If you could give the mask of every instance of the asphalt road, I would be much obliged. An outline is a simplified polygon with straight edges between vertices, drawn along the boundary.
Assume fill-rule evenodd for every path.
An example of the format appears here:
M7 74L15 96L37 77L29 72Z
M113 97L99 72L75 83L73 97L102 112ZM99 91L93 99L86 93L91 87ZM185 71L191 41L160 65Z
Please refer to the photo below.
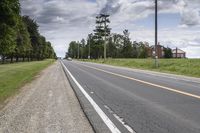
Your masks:
M200 133L200 81L195 81L191 78L187 79L170 75L165 75L154 73L149 72L126 69L91 63L86 63L74 61L63 61L66 67L71 73L78 82L103 111L116 126L122 132L152 133Z

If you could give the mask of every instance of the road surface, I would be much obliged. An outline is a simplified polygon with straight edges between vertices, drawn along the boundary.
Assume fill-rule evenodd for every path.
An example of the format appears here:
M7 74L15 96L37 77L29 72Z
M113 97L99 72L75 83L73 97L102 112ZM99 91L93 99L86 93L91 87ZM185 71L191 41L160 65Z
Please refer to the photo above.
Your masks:
M92 127L90 125L82 110L78 101L65 75L59 62L57 62L52 65L40 73L36 79L32 82L26 85L21 89L20 93L10 100L10 101L0 112L0 133L93 133Z
M170 75L165 75L142 71L132 70L124 68L113 67L105 65L96 64L92 63L87 63L75 61L63 61L63 63L74 78L89 95L101 109L117 128L120 132L155 133L200 133L200 81L191 81L194 79L187 79Z

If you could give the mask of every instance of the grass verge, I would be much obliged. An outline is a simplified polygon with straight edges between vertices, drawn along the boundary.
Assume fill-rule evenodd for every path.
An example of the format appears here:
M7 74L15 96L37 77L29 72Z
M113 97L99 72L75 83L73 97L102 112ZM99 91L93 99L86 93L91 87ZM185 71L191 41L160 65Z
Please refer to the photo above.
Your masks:
M92 62L106 64L116 66L120 66L124 67L142 69L156 71L162 72L175 74L189 76L195 77L199 77L200 79L200 59L159 59L159 68L155 68L154 61L153 59L107 59L105 62L103 59L93 60L91 60L85 59L80 61L83 61Z
M19 88L25 84L26 83L31 81L34 77L37 74L43 69L45 68L54 62L54 60L50 59L42 61L27 62L23 63L6 64L0 65L0 103L2 103L9 97L15 94Z

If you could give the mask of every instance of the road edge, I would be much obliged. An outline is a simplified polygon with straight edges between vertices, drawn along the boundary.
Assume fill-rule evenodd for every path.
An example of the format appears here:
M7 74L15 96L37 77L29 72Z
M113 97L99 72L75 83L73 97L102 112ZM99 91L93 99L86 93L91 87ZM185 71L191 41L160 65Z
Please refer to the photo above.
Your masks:
M21 93L22 89L25 85L29 84L35 80L39 77L40 77L42 72L49 67L55 63L56 63L57 60L55 60L48 65L39 71L37 72L33 75L31 80L29 81L27 81L21 84L16 91L17 92L15 92L5 100L1 103L0 104L0 110L3 110L8 103L20 93Z
M84 95L79 89L77 85L75 84L73 80L65 69L63 65L64 63L62 65L62 61L60 61L60 63L67 78L70 84L70 85L74 92L76 97L77 97L79 103L83 112L88 120L95 133L111 133L111 132L107 126L103 121L99 115L95 110L93 107Z
M199 83L200 83L200 78L196 77L189 76L185 75L174 74L172 73L162 72L149 70L136 68L131 68L123 66L117 66L109 64L98 63L92 62L82 61L76 60L77 62L93 64L105 66L105 67L116 68L120 69L127 70L135 72L143 73L156 76L165 77L173 79L176 79L188 82Z

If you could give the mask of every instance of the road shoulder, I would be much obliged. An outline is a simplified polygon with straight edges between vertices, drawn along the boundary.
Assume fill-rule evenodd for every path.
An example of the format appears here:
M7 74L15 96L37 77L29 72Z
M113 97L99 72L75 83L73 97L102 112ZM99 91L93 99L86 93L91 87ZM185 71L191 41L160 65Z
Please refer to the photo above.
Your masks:
M84 114L76 97L63 71L60 63L57 62L52 65L46 69L42 71L38 77L30 83L26 84L21 90L19 94L9 101L9 102L0 112L0 132L27 132L31 133L40 132L67 132L80 133L78 132L87 133L92 133L93 130Z

